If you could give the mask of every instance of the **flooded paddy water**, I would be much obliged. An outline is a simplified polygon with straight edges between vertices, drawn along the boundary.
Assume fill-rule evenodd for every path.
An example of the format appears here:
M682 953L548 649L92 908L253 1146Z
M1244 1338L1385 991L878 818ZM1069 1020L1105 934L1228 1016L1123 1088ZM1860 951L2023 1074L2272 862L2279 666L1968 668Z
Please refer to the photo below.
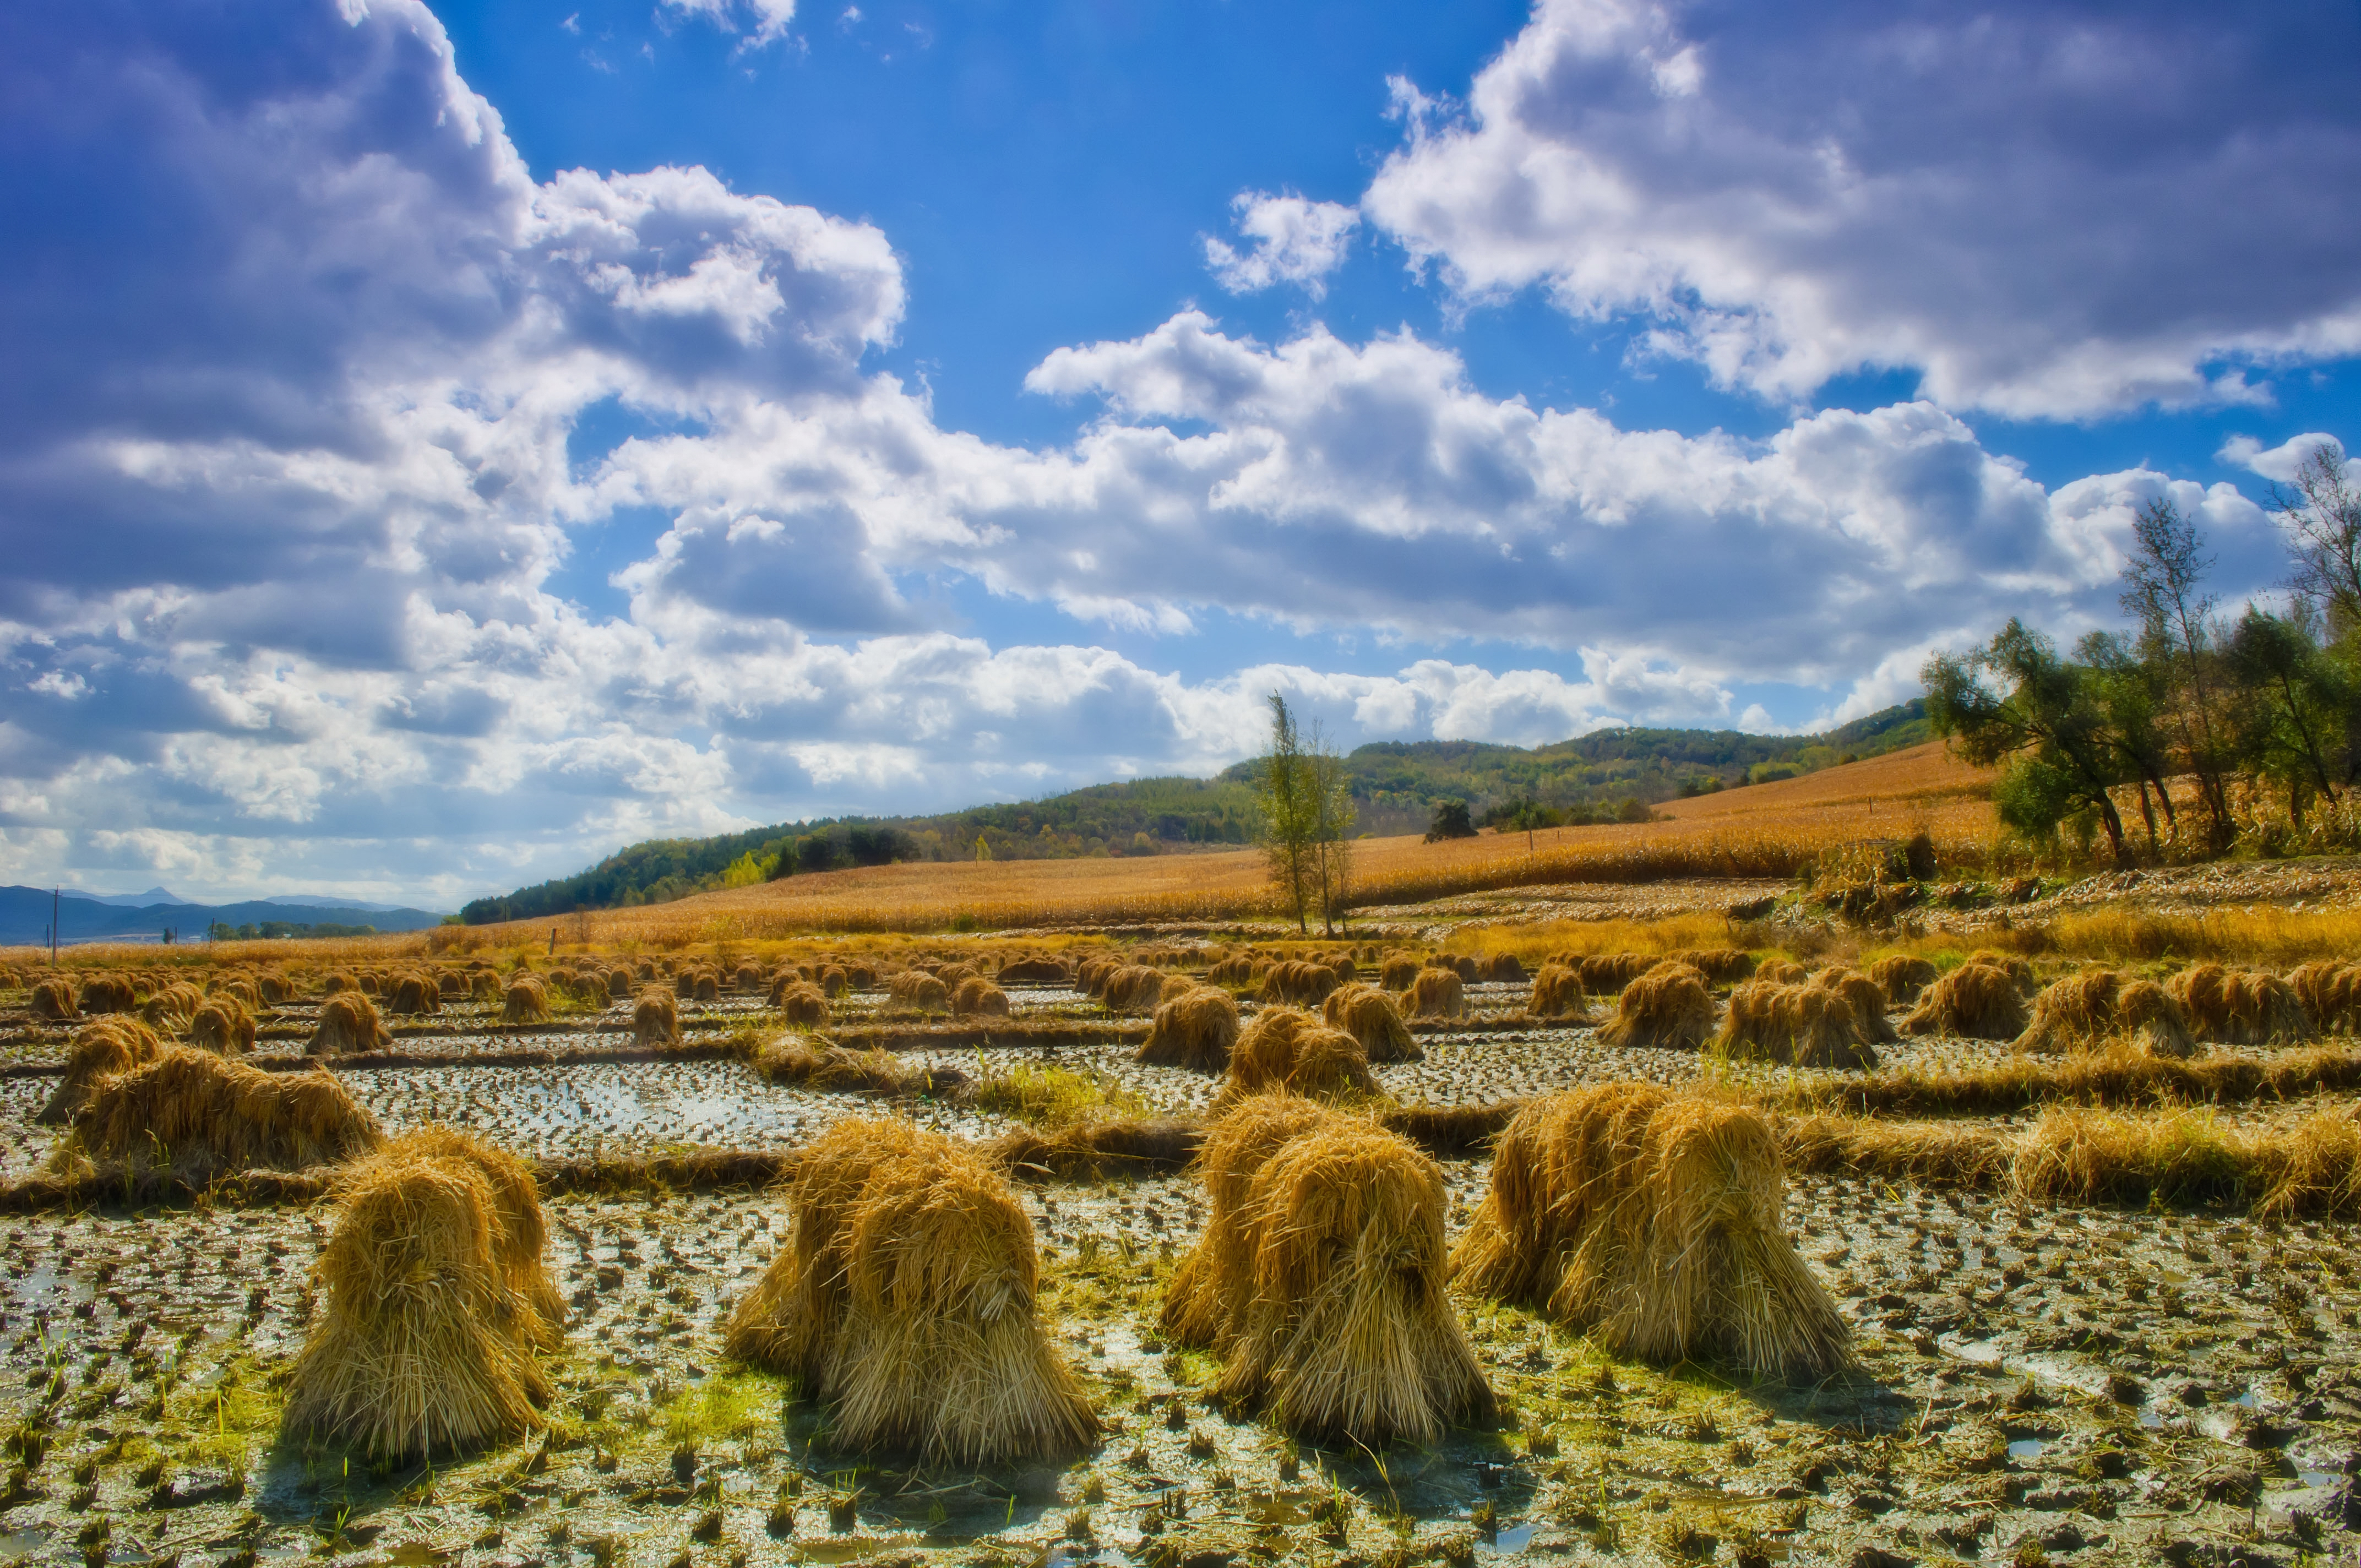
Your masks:
M762 1191L565 1191L546 1200L549 1266L570 1312L543 1432L496 1451L381 1470L280 1441L287 1370L322 1309L312 1270L331 1231L332 1206L81 1206L0 1215L0 1430L6 1431L0 1561L256 1568L259 1565L723 1568L747 1563L1227 1565L1240 1563L1723 1562L2286 1563L2351 1545L2361 1449L2361 1294L2350 1222L2263 1221L2230 1209L2156 1212L2023 1204L2008 1195L1820 1174L1789 1179L1787 1228L1854 1332L1859 1369L1808 1387L1751 1382L1715 1366L1624 1360L1525 1310L1456 1299L1501 1419L1424 1446L1320 1448L1215 1397L1216 1360L1162 1340L1157 1319L1176 1263L1204 1227L1207 1200L1195 1177L1170 1172L1021 1185L1042 1265L1038 1311L1105 1426L1094 1448L1065 1465L917 1470L840 1451L799 1390L724 1356L719 1324L789 1236L785 1203ZM345 1069L344 1083L390 1134L440 1122L538 1161L693 1148L793 1150L847 1116L896 1113L956 1135L986 1139L1017 1124L952 1097L876 1099L767 1081L738 1057L624 1060L631 1011L622 1003L530 1031L498 1028L480 1005L396 1025L396 1048L433 1059ZM1608 1080L1770 1082L1793 1075L1724 1067L1700 1052L1609 1047L1589 1027L1534 1027L1512 1015L1521 987L1476 985L1476 1015L1419 1037L1424 1059L1376 1068L1383 1090L1406 1105L1482 1106ZM983 1080L1020 1066L1079 1073L1140 1114L1202 1116L1217 1080L1138 1061L1113 1019L1075 991L1010 987L1017 1021L1097 1021L1105 1039L936 1045L914 1024L898 1059ZM0 1078L0 1158L11 1180L38 1168L59 1135L32 1122L54 1079ZM1971 1069L2005 1060L2005 1046L1938 1038L1880 1047L1887 1069ZM775 1022L754 997L681 1007L688 1044ZM1443 1158L1455 1238L1485 1197L1488 1159ZM4 1062L59 1060L71 1032L16 1017ZM262 1053L298 1053L311 1009L280 1009ZM895 1017L873 992L840 1002L830 1028ZM2232 1123L2284 1114L2282 1105L2220 1106ZM1954 1119L1962 1126L2021 1126L2036 1112Z

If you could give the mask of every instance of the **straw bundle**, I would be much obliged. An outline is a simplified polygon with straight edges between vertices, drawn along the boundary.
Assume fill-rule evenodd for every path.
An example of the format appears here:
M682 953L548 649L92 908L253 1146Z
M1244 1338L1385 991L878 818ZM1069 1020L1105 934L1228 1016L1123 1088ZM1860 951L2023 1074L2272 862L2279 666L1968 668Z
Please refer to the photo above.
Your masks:
M156 1036L143 1023L111 1015L87 1025L76 1033L68 1053L62 1078L35 1121L45 1125L65 1125L87 1103L98 1082L152 1061L161 1048Z
M759 965L750 962L739 964L734 973L735 989L742 992L754 992L765 990L766 977Z
M361 992L354 991L329 996L320 1009L316 1028L306 1047L306 1055L315 1056L381 1050L390 1047L392 1038L380 1022L372 1003Z
M1873 1044L1895 1043L1901 1037L1887 1017L1889 997L1869 975L1844 967L1828 967L1813 976L1808 983L1840 993L1851 1005L1862 1037Z
M1523 983L1529 977L1521 960L1513 954L1502 953L1479 962L1482 980L1494 982Z
M1159 1004L1154 1013L1149 1034L1136 1054L1136 1059L1145 1064L1178 1067L1202 1072L1224 1072L1241 1031L1236 1002L1227 990L1201 983Z
M795 981L774 988L771 1004L778 1009L789 1025L803 1027L817 1027L827 1024L829 1013L829 999L818 987L807 981Z
M1808 979L1808 971L1800 964L1785 959L1773 959L1764 960L1755 968L1753 978L1774 984L1801 984Z
M2177 1002L2163 988L2111 969L2098 968L2060 979L2043 990L2034 1001L2030 1023L2015 1043L2017 1050L2048 1054L2092 1048L2107 1036L2128 1034L2149 1055L2175 1058L2192 1057L2198 1048Z
M359 990L357 980L352 973L342 970L332 970L324 979L321 990L322 996L331 996Z
M135 987L126 976L94 975L84 980L80 987L77 1002L80 1012L86 1015L131 1013L137 1009L138 1002Z
M709 969L699 969L691 976L691 991L689 999L700 1003L717 1003L720 997L721 981L719 971Z
M1939 1035L2001 1041L2013 1040L2025 1031L2028 1019L2023 997L2012 975L2005 968L1972 958L1924 990L1915 1009L1900 1022L1901 1032L1911 1035Z
M510 1025L536 1025L547 1022L551 1015L546 983L539 977L528 973L520 975L510 983L503 993L502 1023Z
M1875 1068L1878 1058L1863 1036L1854 1007L1845 993L1817 981L1791 986L1756 979L1735 988L1715 1048L1731 1059L1777 1062L1799 1067L1845 1069Z
M1912 1005L1926 987L1936 981L1939 972L1932 962L1922 958L1907 955L1890 955L1873 961L1868 969L1869 977L1877 983L1892 1005L1899 1007Z
M337 1224L317 1266L327 1307L292 1370L282 1431L290 1439L357 1450L379 1462L423 1459L509 1441L537 1426L551 1388L531 1354L535 1343L555 1344L563 1317L545 1318L531 1276L556 1307L539 1257L540 1212L526 1174L520 1191L502 1177L501 1157L438 1128L403 1139L357 1168L342 1181Z
M1650 1084L1607 1084L1533 1102L1512 1120L1496 1143L1490 1190L1450 1260L1459 1284L1484 1296L1529 1305L1589 1334L1611 1352L1664 1363L1711 1357L1731 1362L1756 1375L1805 1380L1826 1376L1850 1362L1848 1330L1824 1288L1801 1260L1782 1227L1784 1170L1770 1121L1752 1108L1696 1097L1677 1097Z
M2237 1046L2291 1045L2311 1040L2316 1033L2294 989L2286 981L2259 970L2227 970L2218 964L2200 963L2184 970L2166 981L2165 989L2180 1005L2192 1034L2199 1039Z
M1305 1012L1291 1008L1268 1008L1257 1014L1241 1032L1230 1056L1226 1077L1214 1102L1216 1113L1246 1096L1283 1091L1309 1099L1345 1101L1384 1098L1359 1042L1350 1035L1327 1026Z
M1698 949L1680 949L1664 955L1671 960L1686 963L1699 970L1710 985L1731 985L1755 977L1757 965L1753 956L1743 949L1721 948Z
M1322 1015L1326 1025L1352 1036L1361 1045L1367 1060L1373 1063L1424 1060L1423 1052L1407 1026L1391 995L1378 986L1355 981L1330 993L1323 1003Z
M382 994L385 983L383 978L377 971L362 970L358 977L358 988L361 993L375 999L379 998Z
M225 1056L244 1054L252 1051L257 1036L257 1024L236 996L225 992L203 1003L191 1018L189 1032L190 1045Z
M1341 951L1321 958L1316 956L1312 961L1324 964L1335 976L1340 986L1356 982L1360 977L1360 971L1349 951Z
M824 997L831 1000L847 992L852 986L851 977L844 967L835 964L829 964L818 967L813 982L822 992Z
M436 982L427 976L412 972L398 975L389 989L386 999L389 1011L399 1015L432 1014L440 1012L440 989Z
M1009 997L995 983L979 977L972 976L961 981L952 998L952 1011L955 1015L967 1015L1007 1017L1010 1012Z
M1335 970L1326 965L1300 960L1289 960L1276 964L1260 979L1256 1000L1267 1004L1306 1005L1322 1003L1340 983Z
M1534 978L1527 1011L1535 1017L1565 1018L1577 1023L1589 1022L1588 1001L1578 970L1554 960L1543 964Z
M1444 1186L1438 1167L1407 1142L1367 1121L1283 1096L1249 1100L1213 1124L1199 1157L1211 1202L1206 1232L1177 1270L1161 1317L1166 1332L1182 1343L1210 1347L1226 1359L1219 1394L1261 1404L1292 1431L1376 1447L1398 1438L1431 1444L1451 1425L1488 1418L1495 1403L1444 1290Z
M256 987L263 1004L274 1008L282 1005L293 998L297 988L288 976L276 972L265 972L257 979Z
M1400 992L1410 989L1422 965L1419 959L1406 954L1390 954L1379 964L1379 982L1386 990Z
M999 968L997 978L1002 984L1027 983L1063 986L1071 981L1071 977L1066 966L1056 959L1044 956L1016 959Z
M141 1016L151 1026L172 1033L185 1033L196 1010L205 1001L203 992L193 986L183 982L173 982L156 992L141 1008Z
M2361 965L2334 960L2316 960L2299 967L2288 976L2289 984L2317 1029L2323 1034L2354 1034L2361 1025Z
M652 985L641 992L634 1008L633 1025L635 1041L642 1046L677 1043L680 1037L677 1007L674 996L660 986Z
M1966 962L1980 963L2004 970L2024 996L2029 999L2037 992L2039 986L2030 963L2022 958L1987 948L1980 948L1971 954Z
M257 1168L291 1169L342 1161L379 1146L383 1138L373 1117L353 1101L335 1077L320 1068L307 1072L271 1073L201 1050L167 1046L144 1065L100 1081L74 1120L70 1146L58 1151L68 1167L84 1158L102 1168L164 1168L197 1186L220 1174Z
M634 977L629 970L620 965L607 970L605 976L605 993L609 1001L629 1000L634 992Z
M78 1014L78 991L71 979L60 976L38 981L31 988L29 1004L32 1016L42 1021L71 1021Z
M1152 1010L1161 1000L1169 979L1162 970L1147 965L1126 965L1104 975L1100 999L1110 1011L1120 1013L1144 1012ZM1176 993L1188 983L1184 977L1169 977Z
M1405 996L1413 1017L1455 1018L1465 1015L1464 980L1455 970L1430 966L1419 969Z
M892 976L887 984L888 1000L894 1004L924 1012L941 1012L949 1010L950 992L940 980L920 970L906 970Z
M916 1452L923 1462L966 1465L1071 1454L1093 1441L1099 1427L1075 1378L1056 1354L1036 1316L1037 1264L1031 1223L998 1173L972 1146L895 1119L840 1121L809 1147L786 1186L794 1234L726 1322L726 1348L730 1355L797 1377L811 1395L829 1406L834 1441L850 1449Z
M1658 956L1634 953L1582 955L1574 957L1569 963L1580 975L1586 992L1592 995L1618 992L1661 961Z
M504 1002L506 989L497 972L489 969L473 971L469 977L467 992L471 1001L482 1003Z
M1625 985L1618 1000L1616 1015L1598 1031L1600 1041L1615 1047L1668 1049L1697 1049L1714 1033L1715 1006L1703 975L1691 966L1667 960L1657 964Z

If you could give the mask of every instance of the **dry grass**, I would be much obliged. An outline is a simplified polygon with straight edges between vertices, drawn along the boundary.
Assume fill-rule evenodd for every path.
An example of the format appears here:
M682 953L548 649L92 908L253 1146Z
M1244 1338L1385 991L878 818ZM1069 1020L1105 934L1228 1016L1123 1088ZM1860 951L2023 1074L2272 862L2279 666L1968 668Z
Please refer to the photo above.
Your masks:
M810 1395L830 1406L833 1441L847 1449L914 1451L925 1461L962 1466L1069 1454L1090 1443L1099 1429L1077 1382L1049 1343L1035 1316L1038 1269L1030 1223L996 1170L974 1148L896 1120L848 1120L829 1129L798 1160L786 1189L794 1234L728 1320L725 1343L730 1355L797 1377Z
M117 1015L99 1019L78 1031L67 1056L63 1076L36 1119L42 1125L66 1125L87 1104L98 1082L153 1061L161 1047L157 1036L142 1023Z
M327 1307L293 1368L283 1430L293 1440L356 1450L379 1462L426 1458L506 1442L536 1426L551 1389L531 1354L535 1344L553 1347L562 1339L564 1311L543 1260L544 1225L532 1176L516 1160L445 1129L432 1128L397 1141L355 1168L341 1183L337 1223L317 1267Z
M1577 1024L1587 1024L1591 1020L1587 992L1578 970L1561 962L1545 963L1534 978L1526 1011L1533 1016L1566 1020Z
M1795 1066L1844 1070L1874 1069L1879 1061L1863 1031L1853 1002L1839 989L1815 981L1796 985L1753 980L1736 988L1714 1046L1717 1052L1732 1060L1765 1061Z
M1444 1289L1445 1193L1439 1168L1406 1142L1367 1120L1290 1098L1271 1096L1246 1102L1210 1127L1200 1157L1211 1201L1204 1234L1173 1276L1162 1319L1167 1333L1223 1355L1222 1396L1261 1404L1284 1428L1306 1435L1378 1447L1397 1438L1432 1444L1449 1426L1490 1416L1494 1399Z
M324 1069L271 1073L203 1050L166 1047L148 1062L99 1082L73 1121L71 1135L52 1156L60 1174L120 1170L168 1170L196 1187L219 1175L254 1168L291 1169L338 1162L378 1147L383 1137L374 1119L354 1102L337 1079Z
M1939 979L1924 992L1916 1008L1901 1021L1900 1029L1909 1035L1938 1035L2000 1041L2014 1041L2027 1027L2028 1018L2016 976L2008 969L1976 957Z
M1243 1098L1268 1093L1285 1093L1307 1099L1352 1102L1386 1099L1358 1040L1296 1008L1267 1007L1244 1027L1230 1056L1227 1072L1213 1106L1216 1115Z
M1322 1018L1330 1027L1343 1031L1359 1042L1368 1061L1375 1063L1422 1061L1425 1053L1411 1033L1393 997L1380 987L1356 981L1330 992L1322 1003Z
M895 1097L909 1095L954 1096L970 1088L967 1076L953 1069L934 1069L906 1065L892 1052L880 1048L852 1050L791 1034L752 1038L746 1047L746 1060L766 1080L794 1083L815 1091Z
M2004 1190L2028 1203L2114 1204L2134 1207L2224 1204L2247 1208L2266 1217L2361 1217L2361 1124L2350 1109L2322 1110L2263 1124L2226 1124L2201 1108L2179 1107L2144 1115L2059 1105L2020 1133L1940 1123L1904 1123L1832 1115L1797 1120L1782 1128L1782 1143L1793 1167Z
M1522 1111L1496 1141L1490 1190L1451 1259L1458 1283L1479 1294L1532 1306L1587 1332L1611 1351L1655 1361L1719 1359L1766 1376L1812 1380L1850 1362L1849 1332L1824 1288L1797 1255L1783 1227L1784 1170L1771 1121L1751 1107L1699 1095L1676 1096L1651 1084L1609 1084L1540 1101Z
M1405 1001L1412 1016L1422 1018L1456 1018L1465 1015L1464 981L1456 970L1430 966L1418 970L1405 995Z
M382 1025L371 1002L357 990L329 996L321 1005L317 1025L306 1047L306 1053L314 1057L385 1050L392 1046L391 1036Z
M1716 1007L1702 973L1689 965L1668 959L1657 964L1622 988L1615 1015L1597 1032L1601 1042L1623 1048L1697 1049L1714 1034Z
M2219 1055L2186 1059L2156 1055L2131 1040L2117 1037L2056 1060L2015 1059L1992 1067L1959 1071L1890 1070L1862 1080L1795 1080L1763 1097L1773 1107L1796 1111L1835 1111L1867 1116L2000 1115L2050 1103L2133 1107L2297 1100L2309 1095L2361 1089L2361 1052L2324 1048L2278 1053L2267 1058Z
M642 992L634 1006L633 1031L635 1041L642 1047L677 1043L680 1037L676 1000L669 992L659 986L651 986Z
M2189 1058L2199 1048L2178 1003L2164 987L2101 967L2054 981L2035 997L2030 1023L2015 1042L2017 1049L2048 1054L2088 1049L2103 1039L2129 1035L2140 1049L2159 1057Z
M2286 981L2262 971L2234 971L2209 961L2180 970L2164 986L2184 1016L2190 1033L2200 1039L2231 1045L2279 1046L2301 1044L2317 1035L2293 987Z
M1216 1073L1225 1072L1241 1030L1236 1002L1227 991L1210 985L1192 988L1156 1007L1150 1034L1136 1055L1142 1063L1183 1068L1199 1072Z

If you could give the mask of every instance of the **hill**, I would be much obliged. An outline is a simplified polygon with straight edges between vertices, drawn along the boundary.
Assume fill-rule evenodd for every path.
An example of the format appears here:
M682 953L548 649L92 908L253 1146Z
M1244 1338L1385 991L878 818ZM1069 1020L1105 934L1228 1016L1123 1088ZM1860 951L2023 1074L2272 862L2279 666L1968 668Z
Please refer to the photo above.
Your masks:
M937 816L829 818L785 824L711 838L651 840L625 848L580 873L468 903L462 916L471 925L664 903L697 893L752 886L791 876L923 861L991 861L1082 859L1213 851L1252 842L1256 763L1249 761L1208 780L1170 777L1095 785L1034 801L980 806ZM1378 742L1357 748L1345 759L1363 832L1381 838L1423 831L1438 799L1462 798L1486 824L1520 801L1536 804L1560 827L1610 821L1631 802L1652 805L1787 778L1920 744L1927 739L1924 703L1916 700L1817 736L1761 736L1734 731L1623 728L1532 749L1473 741Z
M1652 822L1565 827L1425 844L1417 835L1366 839L1355 846L1353 904L1366 910L1479 891L1572 883L1637 883L1693 877L1785 879L1835 850L1927 831L1946 866L1978 863L1995 833L1989 772L1969 767L1931 743L1779 782L1670 801ZM575 943L644 942L660 946L789 937L810 932L923 932L1267 920L1275 915L1263 856L1251 849L1194 853L1012 861L927 861L851 868L702 893L664 905L577 915L566 925L564 940ZM454 938L459 945L492 950L515 939L539 943L540 928L485 927Z

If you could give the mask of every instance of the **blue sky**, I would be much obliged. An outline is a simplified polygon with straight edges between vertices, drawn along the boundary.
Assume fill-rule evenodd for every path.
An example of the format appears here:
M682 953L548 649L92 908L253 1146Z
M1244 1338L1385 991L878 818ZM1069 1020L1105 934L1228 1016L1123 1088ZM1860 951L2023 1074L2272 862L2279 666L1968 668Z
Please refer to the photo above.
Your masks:
M0 260L8 341L0 514L15 559L0 614L0 878L214 894L309 890L441 904L569 870L625 841L827 813L935 808L1157 772L1209 772L1254 748L1260 695L1283 688L1343 740L1463 736L1532 744L1620 721L1810 729L1911 696L1923 658L2022 614L2067 634L2107 621L2131 513L2168 495L2203 523L2234 601L2283 575L2268 488L2312 444L2346 439L2361 343L2361 225L2335 198L2361 170L2350 7L1730 5L1572 0L1526 6L1162 4L795 5L788 0L194 3L161 10L121 1L0 18L0 141L29 241Z

